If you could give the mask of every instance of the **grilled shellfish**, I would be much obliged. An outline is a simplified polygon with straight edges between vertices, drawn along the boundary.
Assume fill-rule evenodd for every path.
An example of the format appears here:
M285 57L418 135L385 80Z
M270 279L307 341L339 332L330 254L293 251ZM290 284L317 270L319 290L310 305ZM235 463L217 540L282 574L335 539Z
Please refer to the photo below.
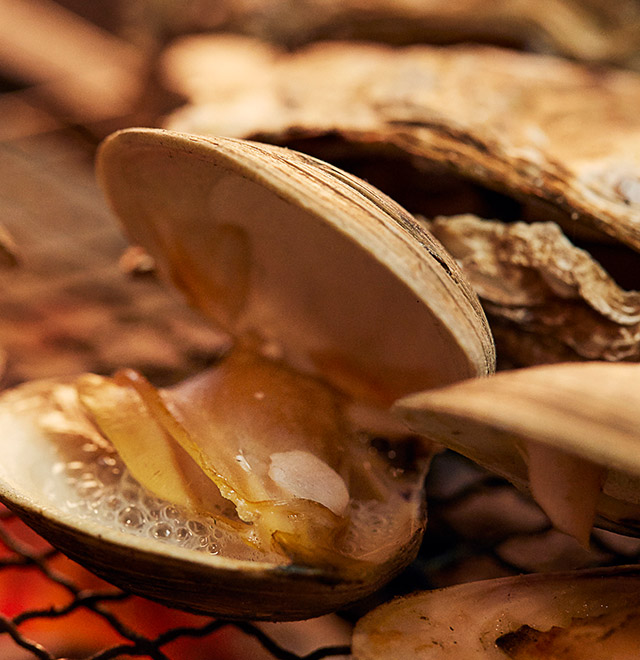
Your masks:
M146 247L162 273L186 294L187 298L233 338L233 346L221 365L170 388L157 389L139 373L125 368L109 378L88 373L66 382L32 382L4 394L0 402L0 426L9 446L0 470L0 497L38 531L73 558L114 583L154 599L191 610L229 617L294 620L330 611L363 596L399 571L415 554L426 521L420 489L428 458L406 473L389 468L363 440L363 434L382 428L398 429L386 410L392 401L411 392L491 372L494 349L480 305L446 252L404 211L369 185L321 162L291 151L228 139L206 138L149 129L130 129L110 137L99 151L98 174L109 200L133 242Z
M434 391L409 395L396 403L396 410L413 429L426 431L428 435L508 479L521 490L530 492L556 526L586 544L593 524L635 536L640 535L640 463L638 459L638 417L640 365L625 363L586 362L554 364L502 372L483 380L470 380Z
M466 658L529 660L555 658L625 659L635 657L640 639L640 599L638 595L639 577L638 567L629 567L521 576L480 581L412 595L382 605L359 621L354 632L353 651L355 660L380 660L402 658L427 658L435 660L450 658Z

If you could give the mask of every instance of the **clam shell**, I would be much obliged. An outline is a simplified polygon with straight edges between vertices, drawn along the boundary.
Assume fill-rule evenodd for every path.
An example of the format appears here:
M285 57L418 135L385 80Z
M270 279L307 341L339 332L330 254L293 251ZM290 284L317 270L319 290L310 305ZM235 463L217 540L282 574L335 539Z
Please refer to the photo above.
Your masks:
M628 534L640 535L640 454L638 450L638 411L640 407L640 390L637 386L640 375L640 366L633 364L593 362L541 366L499 373L487 379L470 380L441 389L411 395L397 402L395 409L411 428L423 433L506 478L525 492L530 487L528 467L525 457L527 443L532 442L584 461L603 469L602 492L596 506L599 525Z
M494 348L484 314L474 293L449 255L407 212L370 185L327 164L291 150L225 138L209 138L152 129L132 129L115 134L104 143L98 156L98 174L111 204L132 241L146 247L162 273L186 294L187 298L234 337L258 335L265 341L276 343L289 364L303 371L319 374L342 390L351 386L345 381L362 383L363 388L375 384L388 404L403 394L491 372L494 367Z
M323 163L289 151L226 139L210 139L149 129L121 131L101 146L97 171L111 203L134 242L148 250L161 273L174 282L214 323L232 334L239 345L274 351L300 370L315 373L352 396L381 404L409 391L491 372L494 360L493 345L480 305L448 255L407 213L370 186ZM5 393L0 400L0 429L8 442L0 471L0 499L63 552L114 584L169 605L225 617L280 620L306 618L329 612L366 595L397 573L415 556L425 524L424 504L417 498L410 533L390 559L378 564L363 562L347 571L306 565L285 565L202 554L128 533L111 525L79 517L52 497L53 488L63 500L69 489L63 477L53 478L68 446L89 433L82 422L76 433L65 411L49 405L61 383L35 382ZM61 431L53 435L41 425L44 417Z
M253 77L227 97L216 92L216 75L200 76L196 87L184 90L194 102L170 116L165 127L204 134L223 134L282 143L309 137L305 150L313 148L313 139L339 137L344 151L355 153L376 148L383 153L391 152L425 169L437 165L526 201L537 200L571 218L571 227L581 226L607 235L640 250L640 163L638 157L640 78L635 72L593 69L556 58L493 48L468 46L445 49L425 46L397 49L369 44L325 43L278 58L265 58L259 84L253 87ZM204 62L193 53L194 66L214 72L217 62L202 49Z
M617 567L612 569L578 571L566 573L530 575L480 581L428 592L418 593L384 604L361 619L355 628L352 647L355 660L394 660L401 658L438 660L448 658L499 660L509 657L543 658L554 657L633 658L640 643L640 629L636 626L640 613L640 570L636 567ZM601 614L609 618L605 621L600 620L601 628L593 638L593 654L581 655L547 655L543 647L538 653L522 656L505 655L502 649L509 635L514 636L524 626L542 631L570 626L575 620L598 626ZM634 617L629 627L626 651L618 655L602 655L600 644L615 630L617 612L624 623L625 617Z

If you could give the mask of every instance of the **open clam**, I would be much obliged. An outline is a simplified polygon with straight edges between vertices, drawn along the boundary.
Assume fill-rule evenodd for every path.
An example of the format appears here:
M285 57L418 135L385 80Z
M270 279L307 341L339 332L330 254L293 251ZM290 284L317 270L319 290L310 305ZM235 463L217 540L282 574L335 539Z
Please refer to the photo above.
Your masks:
M170 388L157 389L140 374L126 368L111 378L88 374L66 382L34 382L5 393L0 400L0 427L6 440L0 472L0 498L65 553L117 585L174 606L229 617L293 619L321 614L364 596L399 571L414 556L426 521L421 492L426 459L418 461L415 470L395 471L371 451L363 437L382 428L399 430L386 409L397 396L487 373L493 369L493 346L480 305L448 255L407 213L367 184L323 163L291 151L228 139L209 139L149 129L122 131L106 141L99 152L98 173L109 200L133 242L145 246L166 277L233 339L233 346L221 365Z
M401 658L440 660L445 658L531 660L557 658L588 658L592 660L624 660L635 658L640 641L640 573L637 567L618 567L611 569L588 570L566 573L530 575L481 581L413 595L384 604L359 621L354 632L353 651L355 660L394 660Z
M391 48L377 44L323 42L288 54L258 41L213 35L180 40L167 50L164 61L168 84L190 100L166 119L165 127L205 134L225 134L300 148L366 178L414 212L428 218L466 214L495 220L491 233L478 218L475 228L445 219L431 229L457 259L480 297L492 327L502 367L582 359L637 360L638 325L627 313L611 317L602 305L580 300L584 285L599 287L601 276L583 269L579 292L567 290L562 266L576 258L567 251L569 241L592 255L625 289L638 289L640 185L639 134L640 77L635 72L593 68L553 57L480 46ZM537 234L519 242L510 231L513 220L526 220ZM557 223L566 235L535 230L540 221ZM541 257L553 257L538 266L539 278L524 261ZM240 73L233 77L219 75L219 60ZM521 301L531 291L539 297L534 304ZM491 263L490 250L503 252ZM494 3L478 11L495 11Z
M574 536L586 545L594 520L600 526L636 536L640 535L640 463L638 449L638 426L640 365L621 363L587 362L547 365L499 373L488 379L464 382L434 391L410 395L397 402L396 409L408 424L506 478L522 490L530 492L557 528Z

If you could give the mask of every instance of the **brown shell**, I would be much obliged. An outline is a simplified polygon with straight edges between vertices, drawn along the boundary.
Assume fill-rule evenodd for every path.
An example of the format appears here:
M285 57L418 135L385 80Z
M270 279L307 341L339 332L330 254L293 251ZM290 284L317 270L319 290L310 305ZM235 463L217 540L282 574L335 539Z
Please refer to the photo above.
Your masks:
M640 612L640 572L638 567L628 567L521 576L480 581L428 592L419 592L382 605L361 619L355 627L352 647L355 660L395 660L399 658L428 658L432 660L458 659L499 660L506 658L593 657L602 658L600 643L614 633L616 624L629 619L626 653L615 657L632 658L640 644L640 628L636 625ZM510 655L515 648L514 637L526 630L541 631L560 630L581 623L596 625L596 634L592 635L594 655L551 655L551 647L542 647L540 654Z
M191 132L261 138L278 142L305 137L338 136L352 148L393 147L419 167L441 165L466 177L523 199L536 199L564 213L571 221L640 249L640 114L640 75L618 70L595 70L555 58L484 47L470 46L440 49L424 46L399 49L371 45L324 43L290 55L271 54L262 60L257 85L252 75L228 94L218 94L215 71L223 49L214 58L207 55L205 44L190 43L190 66L200 71L209 70L209 76L186 82L181 89L194 103L173 114L166 122L167 127ZM176 56L169 52L166 66L170 69Z
M20 262L19 250L15 241L7 229L0 223L0 269L11 268L18 266Z
M459 263L481 300L496 333L501 358L519 366L574 359L607 360L640 360L640 292L623 290L587 251L575 247L554 223L507 223L483 220L470 215L436 219L426 225ZM526 349L527 341L538 346L538 353L532 356Z

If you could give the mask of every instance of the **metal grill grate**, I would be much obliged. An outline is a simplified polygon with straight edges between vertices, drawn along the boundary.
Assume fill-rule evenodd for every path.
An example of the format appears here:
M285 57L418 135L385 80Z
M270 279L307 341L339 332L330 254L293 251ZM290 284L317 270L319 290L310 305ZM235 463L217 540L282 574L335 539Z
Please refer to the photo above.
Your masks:
M43 607L34 606L28 598L23 609L10 616L0 615L0 653L5 660L76 658L84 660L107 660L138 657L165 660L197 659L222 660L247 656L229 654L227 641L220 633L253 639L267 658L282 660L310 660L349 655L349 647L321 645L302 656L276 641L270 632L259 624L223 621L189 615L156 605L102 583L96 586L96 580L26 529L11 513L5 510L1 515L0 540L5 549L0 561L0 590L5 587L3 577L12 570L24 576L19 581L22 590L29 590L32 582L42 591L50 590L52 584L67 595L65 604ZM597 530L592 537L592 550L585 550L572 540L552 530L547 521L534 505L501 480L485 473L459 457L446 453L437 458L427 482L430 504L430 524L420 555L411 567L390 586L362 605L344 613L346 618L355 618L378 602L417 588L438 587L471 580L541 570L548 570L635 563L640 561L640 541ZM73 613L91 613L100 625L93 624L92 647L70 649L65 646L72 636L68 620ZM147 607L156 614L161 611L168 626L159 633L149 634L140 622L140 615ZM206 649L172 650L167 648L181 641L198 639L206 641ZM28 624L39 621L38 635L29 635ZM110 644L104 641L115 637L123 640ZM121 609L128 603L136 608Z
M55 631L58 644L64 647L64 641L68 634L65 624L65 617L78 610L90 611L99 617L104 628L109 628L127 641L81 656L89 660L111 660L127 656L146 657L156 660L170 660L170 656L161 649L181 638L202 638L212 636L225 627L232 627L242 634L255 638L266 651L279 660L312 660L349 654L349 647L331 647L321 648L303 656L292 653L278 644L257 626L246 622L229 622L212 619L200 624L182 625L171 628L154 637L145 636L124 619L108 609L108 603L121 602L137 598L122 591L111 588L101 589L86 588L81 577L72 578L52 568L51 563L59 554L55 549L34 550L30 545L21 541L8 528L8 523L15 523L16 519L9 511L3 510L1 514L0 540L9 554L0 560L0 575L10 569L18 569L24 572L37 570L46 581L57 585L67 592L71 599L65 606L42 609L26 609L11 617L0 613L0 632L10 637L14 643L32 657L42 660L54 660L63 656L28 637L22 630L26 622L37 620L46 621L51 631ZM5 644L2 657L8 660L15 657ZM210 657L215 657L215 642L208 652ZM28 585L31 580L27 575L22 585ZM18 525L18 534L22 531Z

